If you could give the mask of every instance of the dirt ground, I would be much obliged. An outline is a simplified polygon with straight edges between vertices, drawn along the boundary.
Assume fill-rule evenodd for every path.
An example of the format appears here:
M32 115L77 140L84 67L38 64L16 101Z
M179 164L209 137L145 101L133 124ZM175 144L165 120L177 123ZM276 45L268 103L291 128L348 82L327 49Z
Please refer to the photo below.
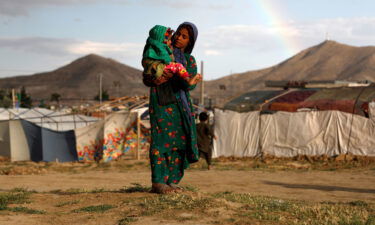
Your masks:
M12 174L12 171L26 171L13 175L0 175L0 182L1 192L10 192L16 189L33 191L27 203L15 204L9 206L21 206L38 210L45 213L23 213L4 210L0 212L0 224L182 224L215 224L215 222L203 219L188 220L195 215L188 211L184 211L180 216L178 221L161 219L154 215L141 217L137 214L133 216L137 218L133 220L132 216L120 220L132 210L132 206L125 203L131 199L150 198L156 198L156 194L148 193L146 189L150 186L150 173L147 160L137 161L128 160L121 163L115 163L107 165L75 164L19 164L10 168L11 163L3 164L3 168L7 168L8 174ZM316 169L307 162L299 162L267 163L254 165L254 161L234 161L228 162L217 161L211 170L205 170L205 164L201 162L185 171L185 175L180 185L192 190L187 192L193 199L205 196L211 196L216 193L246 193L256 196L265 196L294 201L305 201L311 204L323 202L365 202L371 204L375 204L375 164L369 163L364 166L353 166L345 168L330 167L324 170ZM71 211L89 205L112 205L115 209L100 213L80 212ZM126 192L118 191L135 185L142 190ZM220 224L231 224L231 220L227 219ZM264 224L255 219L254 224ZM28 175L28 171L35 171ZM271 224L278 224L273 222L267 221Z

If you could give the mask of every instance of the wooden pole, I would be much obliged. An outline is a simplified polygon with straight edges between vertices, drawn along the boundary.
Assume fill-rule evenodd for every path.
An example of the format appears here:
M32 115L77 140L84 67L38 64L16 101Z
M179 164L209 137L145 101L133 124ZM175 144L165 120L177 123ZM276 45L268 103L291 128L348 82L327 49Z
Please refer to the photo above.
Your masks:
M13 105L12 103L14 109L16 106L16 102L15 89L12 89L12 101Z
M99 76L99 94L100 106L102 103L102 73L100 73Z
M138 110L137 115L137 160L140 160L140 136L141 132L140 125L141 125L140 120L140 113Z
M201 74L202 76L201 87L200 100L200 104L203 108L204 106L204 79L203 81L204 73L204 63L205 62L201 61Z

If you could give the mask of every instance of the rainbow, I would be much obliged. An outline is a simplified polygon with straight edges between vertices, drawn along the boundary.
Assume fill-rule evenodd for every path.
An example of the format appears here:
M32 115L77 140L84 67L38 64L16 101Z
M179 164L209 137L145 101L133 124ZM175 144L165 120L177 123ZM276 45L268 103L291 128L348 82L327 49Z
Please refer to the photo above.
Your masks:
M289 57L295 54L301 50L300 46L297 40L293 39L291 33L297 30L289 24L281 12L285 12L287 10L282 10L282 8L278 5L276 1L264 0L254 0L253 2L258 9L264 19L268 25L276 28L279 38L280 42L284 47L288 58Z

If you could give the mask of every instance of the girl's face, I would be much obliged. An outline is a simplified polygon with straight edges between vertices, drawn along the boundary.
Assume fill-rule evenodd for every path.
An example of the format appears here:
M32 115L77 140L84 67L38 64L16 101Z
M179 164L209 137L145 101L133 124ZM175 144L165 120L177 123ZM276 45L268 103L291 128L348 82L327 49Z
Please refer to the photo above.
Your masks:
M190 40L189 38L189 34L187 29L186 28L182 28L176 32L175 47L180 49L183 50L188 46Z

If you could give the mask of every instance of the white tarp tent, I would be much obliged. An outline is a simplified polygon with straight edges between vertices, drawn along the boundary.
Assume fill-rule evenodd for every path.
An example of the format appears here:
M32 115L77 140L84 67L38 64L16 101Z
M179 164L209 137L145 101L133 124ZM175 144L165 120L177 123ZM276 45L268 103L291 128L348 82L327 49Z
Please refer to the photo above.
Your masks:
M228 157L228 156L243 157L253 157L259 154L259 115L257 112L243 113L239 113L232 111L227 110L225 111L219 110L215 110L214 118L215 120L215 134L218 138L214 142L214 146L213 157L223 156Z
M0 121L0 155L7 157L11 159L11 161L17 161L30 160L30 153L29 149L23 128L20 120L16 120L12 121Z
M50 129L54 131L62 131L73 130L76 128L87 126L100 120L96 118L79 115L69 115L59 112L57 112L42 108L37 108L29 109L25 108L11 109L0 108L0 155L7 157L12 161L18 161L29 160L31 159L30 152L30 147L28 144L25 131L21 121L22 119L28 121L41 127Z
M289 113L287 112L278 112L274 114L259 115L259 112L240 113L229 111L217 110L215 112L215 135L219 138L214 143L213 157L225 156L250 157L263 153L280 157L292 157L298 155L320 155L325 154L330 156L348 153L358 155L375 156L375 120L370 119L362 116L336 111L324 111L302 112Z
M34 108L30 109L26 108L20 108L10 109L0 108L0 121L14 120L19 119L23 119L42 127L57 131L61 131L72 130L89 125L99 120L98 118L90 117L82 115L71 114L67 114L50 110L43 108Z

